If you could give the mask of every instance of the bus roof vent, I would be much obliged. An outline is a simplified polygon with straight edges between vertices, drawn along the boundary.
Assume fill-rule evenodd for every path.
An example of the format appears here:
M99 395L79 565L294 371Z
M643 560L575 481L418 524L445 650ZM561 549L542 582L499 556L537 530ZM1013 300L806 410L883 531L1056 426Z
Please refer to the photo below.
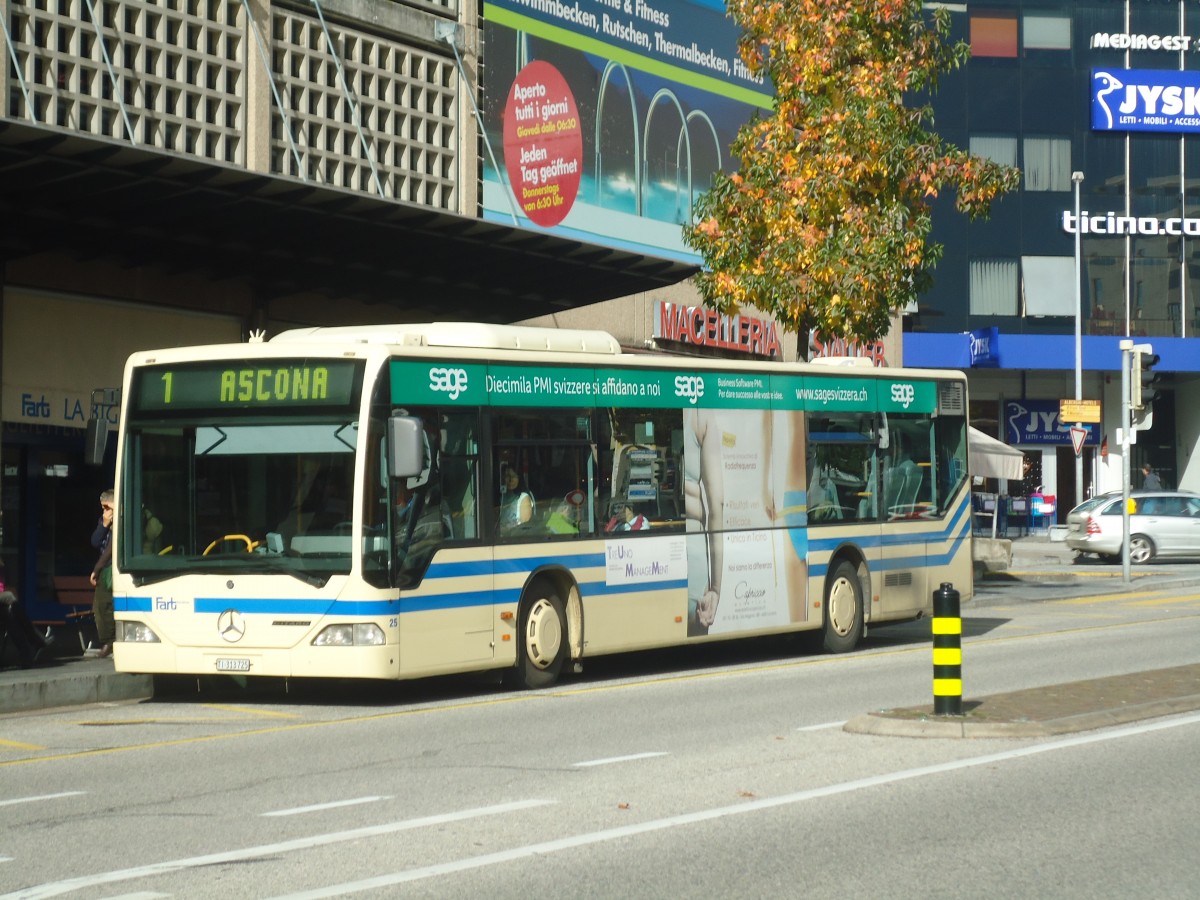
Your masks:
M599 353L611 355L621 354L620 346L616 339L606 332L595 330L563 329L477 323L442 323L426 325L426 343L430 346L528 351L547 351L567 353Z
M861 368L864 367L874 367L875 363L872 358L863 356L824 356L812 359L808 362L824 366Z
M374 325L302 328L283 332L273 338L271 342L345 342L472 349L499 349L517 351L540 351L618 355L622 352L616 338L606 332L595 330L564 329L463 322L436 322L423 324Z

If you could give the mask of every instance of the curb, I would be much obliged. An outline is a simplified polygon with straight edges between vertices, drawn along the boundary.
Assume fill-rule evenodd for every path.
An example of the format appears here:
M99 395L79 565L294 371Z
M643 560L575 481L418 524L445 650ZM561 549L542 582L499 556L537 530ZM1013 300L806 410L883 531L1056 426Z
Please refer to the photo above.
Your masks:
M973 718L970 713L962 716L934 716L929 706L895 710L883 710L858 716L846 723L842 730L854 734L911 738L976 739L999 738L1012 739L1056 736L1128 724L1138 721L1192 712L1200 710L1200 693L1102 709L1052 719L1038 720L1027 718L1008 720L992 720Z
M34 711L99 703L150 699L153 695L153 676L108 672L88 673L57 673L34 679L0 685L0 714Z

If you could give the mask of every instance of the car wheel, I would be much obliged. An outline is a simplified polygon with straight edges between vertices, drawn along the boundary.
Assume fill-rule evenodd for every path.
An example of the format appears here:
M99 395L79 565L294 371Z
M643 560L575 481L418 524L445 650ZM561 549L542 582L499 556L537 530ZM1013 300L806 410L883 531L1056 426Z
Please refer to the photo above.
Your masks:
M1152 560L1155 554L1155 547L1151 539L1144 535L1132 535L1130 539L1129 549L1130 561L1135 564L1145 564Z

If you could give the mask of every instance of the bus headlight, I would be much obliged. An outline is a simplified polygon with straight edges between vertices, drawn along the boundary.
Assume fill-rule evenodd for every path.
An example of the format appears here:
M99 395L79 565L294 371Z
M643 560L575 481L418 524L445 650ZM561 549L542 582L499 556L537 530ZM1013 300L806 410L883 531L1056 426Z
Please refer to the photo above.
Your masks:
M115 640L121 642L159 643L160 639L148 626L142 623L130 621L117 621L115 625Z
M321 631L313 642L313 646L382 646L385 642L385 636L383 630L373 623L361 623L359 624L349 624L331 625Z

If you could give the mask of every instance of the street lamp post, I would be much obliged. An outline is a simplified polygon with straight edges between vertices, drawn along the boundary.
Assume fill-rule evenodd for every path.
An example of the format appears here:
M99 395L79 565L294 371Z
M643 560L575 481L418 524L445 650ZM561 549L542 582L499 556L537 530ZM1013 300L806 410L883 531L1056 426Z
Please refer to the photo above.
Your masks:
M1082 332L1081 328L1082 308L1081 234L1082 230L1079 224L1081 213L1080 191L1084 176L1083 171L1073 171L1071 176L1074 192L1075 233L1074 238L1075 290L1075 329L1074 333L1075 351L1075 397L1077 409L1081 406L1082 394ZM1081 503L1084 499L1083 494L1083 461L1081 444L1075 460L1075 504ZM1076 427L1083 428L1082 422L1076 422Z

